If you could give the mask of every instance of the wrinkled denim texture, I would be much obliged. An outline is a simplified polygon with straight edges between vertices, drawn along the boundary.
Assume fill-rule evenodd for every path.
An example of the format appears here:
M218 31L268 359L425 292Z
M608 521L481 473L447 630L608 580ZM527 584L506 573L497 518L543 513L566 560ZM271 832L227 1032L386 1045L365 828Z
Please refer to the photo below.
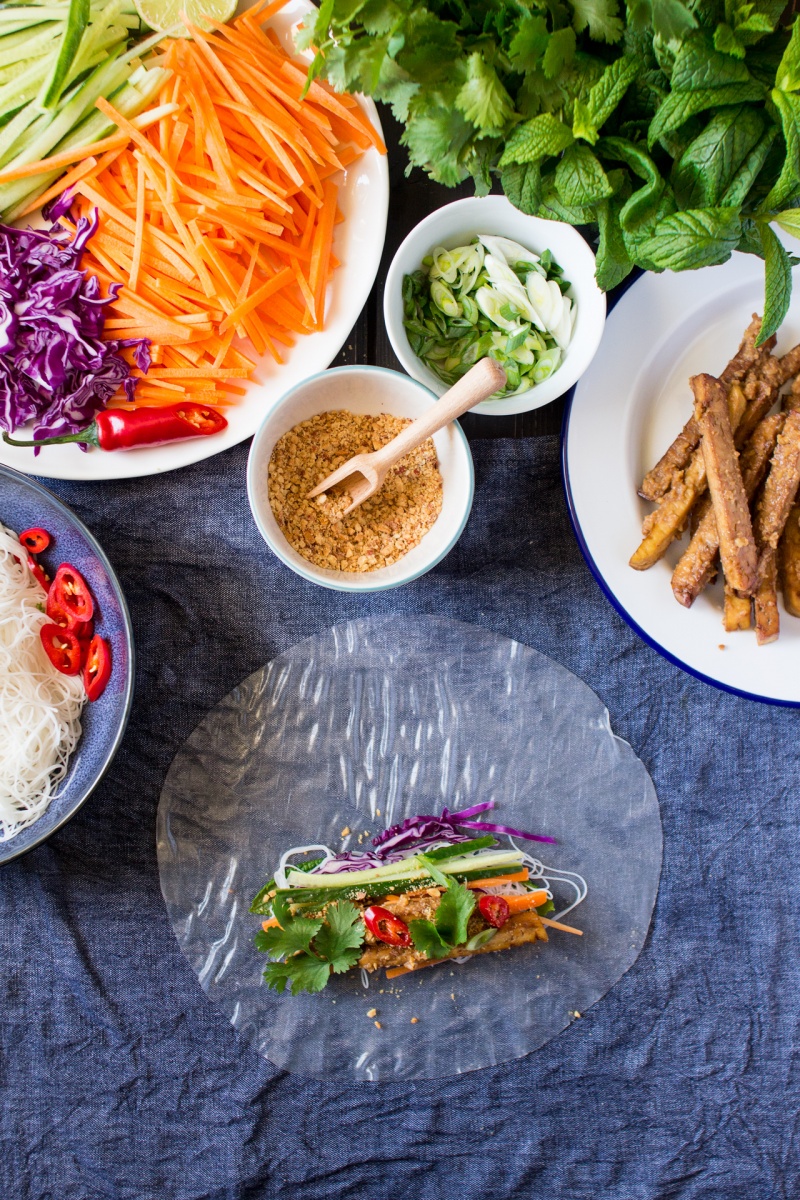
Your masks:
M11 1200L274 1200L500 1200L787 1200L800 1194L796 1129L800 1099L798 1076L798 711L764 706L716 691L663 660L626 627L592 580L570 529L559 476L557 438L473 444L477 473L476 505L459 545L432 573L401 590L365 597L322 591L296 577L267 551L250 517L244 489L245 446L181 472L118 484L50 483L107 548L132 608L138 654L135 705L125 741L106 779L75 818L45 845L0 871L3 953L0 968L0 1195ZM436 1083L334 1086L281 1073L244 1044L204 996L170 929L159 888L154 839L159 790L172 757L206 711L256 668L300 639L351 617L402 612L442 614L498 631L543 651L583 678L609 707L613 729L631 743L656 782L664 828L664 869L650 934L637 963L603 999L539 1051L507 1065Z

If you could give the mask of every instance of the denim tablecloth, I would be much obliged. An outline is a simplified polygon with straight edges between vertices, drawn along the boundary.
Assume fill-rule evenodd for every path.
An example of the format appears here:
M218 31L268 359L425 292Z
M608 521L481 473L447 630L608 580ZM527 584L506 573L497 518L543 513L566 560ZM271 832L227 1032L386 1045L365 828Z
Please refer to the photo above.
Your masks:
M244 490L245 446L178 473L114 485L52 484L99 538L117 569L132 610L138 653L136 693L128 734L109 774L85 808L50 842L0 871L0 1031L0 1196L5 1200L514 1200L789 1200L800 1195L798 1040L800 961L798 950L798 776L800 712L763 706L712 690L666 662L628 630L589 576L570 529L559 479L557 440L545 439L474 444L478 485L472 518L458 546L432 573L404 589L368 598L327 592L302 582L267 552L250 517ZM170 929L159 890L153 830L160 788L171 758L205 712L251 671L299 639L350 617L400 612L445 614L507 634L557 659L586 681L609 707L613 727L646 763L661 799L665 841L664 871L650 935L635 966L598 1004L542 1049L509 1065L435 1083L335 1086L280 1073L248 1048L205 998Z

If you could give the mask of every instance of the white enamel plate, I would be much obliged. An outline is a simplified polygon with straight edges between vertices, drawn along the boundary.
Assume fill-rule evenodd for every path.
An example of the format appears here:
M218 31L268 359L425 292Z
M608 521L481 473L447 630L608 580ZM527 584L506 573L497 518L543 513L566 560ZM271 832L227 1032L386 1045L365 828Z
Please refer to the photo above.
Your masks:
M643 275L620 300L609 316L603 341L591 366L579 382L565 420L563 467L570 513L581 548L600 585L622 616L649 644L683 669L715 686L753 699L800 707L800 621L781 610L780 638L768 646L757 647L754 632L727 633L722 626L722 590L720 581L700 595L690 610L682 607L673 597L669 579L688 538L674 543L663 560L644 573L631 569L627 562L641 539L642 517L653 507L640 500L636 492L643 475L659 458L693 411L689 376L699 372L720 373L735 352L752 314L763 310L763 262L754 257L736 253L727 264L697 271ZM780 331L776 351L780 355L800 340L800 300L795 301ZM800 296L800 268L794 268L795 297Z
M328 367L357 321L376 277L385 238L389 191L387 158L371 148L343 172L338 204L345 219L335 227L333 250L341 265L334 273L327 295L325 329L300 338L286 354L281 366L265 355L240 402L225 409L229 427L219 436L129 452L104 453L100 451L83 452L75 445L44 447L36 458L32 450L11 447L0 441L0 462L30 474L57 479L96 480L138 477L175 469L208 458L252 436L273 404L290 388ZM293 31L309 12L317 12L309 0L291 0L270 22L287 50L293 51ZM360 96L359 101L375 127L382 131L374 102Z

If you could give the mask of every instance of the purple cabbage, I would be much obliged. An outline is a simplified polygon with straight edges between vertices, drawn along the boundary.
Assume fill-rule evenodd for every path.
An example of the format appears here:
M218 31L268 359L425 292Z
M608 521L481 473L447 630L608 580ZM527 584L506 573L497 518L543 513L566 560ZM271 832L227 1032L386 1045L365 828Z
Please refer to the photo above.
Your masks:
M122 384L129 400L133 400L137 380L119 350L132 346L135 364L145 373L150 364L148 339L103 339L106 306L118 295L119 285L111 285L107 298L102 296L98 278L79 269L84 251L100 222L96 209L91 218L79 217L73 233L57 223L48 230L21 229L0 225L0 426L10 434L29 421L34 421L33 437L40 438L77 432L87 426ZM55 221L69 212L69 197L63 196L48 208L47 217Z
M420 852L444 841L453 844L472 840L477 832L499 833L528 840L554 844L555 838L529 833L506 825L472 820L476 816L495 807L495 801L484 801L458 813L450 813L446 807L440 816L422 815L408 818L389 828L372 840L375 851L346 851L333 856L313 870L312 874L332 874L373 868L400 861L412 853ZM469 833L459 832L468 828Z

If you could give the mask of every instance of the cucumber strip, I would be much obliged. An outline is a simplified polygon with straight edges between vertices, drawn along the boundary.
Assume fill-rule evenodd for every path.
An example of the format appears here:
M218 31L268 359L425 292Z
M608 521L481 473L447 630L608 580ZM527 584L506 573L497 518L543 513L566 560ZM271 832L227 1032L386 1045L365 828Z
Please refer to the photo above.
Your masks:
M56 107L66 84L70 70L78 52L90 18L90 0L70 0L59 48L47 77L43 83L37 101L40 108L50 110Z
M52 44L60 31L60 25L55 22L49 22L42 25L32 33L27 30L21 32L0 37L0 66L7 66L18 62L24 59L36 57L52 48Z
M169 73L162 68L155 67L143 72L145 79L136 86L126 82L115 92L111 92L109 97L119 112L130 119L147 109L156 97ZM48 173L10 182L0 186L0 215L4 221L14 220L30 202L42 193L64 173L62 168ZM117 129L100 111L93 111L57 144L49 147L45 152L24 161L34 161L48 153L71 149L96 141Z
M36 59L16 78L0 88L0 113L4 113L18 108L33 98L37 93L48 73L50 61L50 55L46 55Z
M13 152L14 145L22 135L36 123L38 123L37 129L31 131L31 135L38 133L51 121L50 117L43 118L32 102L31 102L13 116L9 122L0 130L0 168L6 164L6 160Z
M459 857L478 850L491 847L497 844L496 840L491 834L482 837L444 847L433 849L425 852L427 858L435 862L454 857Z
M374 882L393 878L397 880L416 879L424 877L427 873L420 865L416 856L410 856L405 862L407 867L401 870L401 864L396 863L363 871L343 872L339 875L329 875L326 880L326 888L337 888L356 886L366 887ZM442 871L446 874L456 875L476 870L480 873L491 867L520 867L522 860L519 852L511 850L490 852L480 858L470 857L453 858L442 862ZM317 881L294 871L288 871L287 882L294 888L315 886Z

